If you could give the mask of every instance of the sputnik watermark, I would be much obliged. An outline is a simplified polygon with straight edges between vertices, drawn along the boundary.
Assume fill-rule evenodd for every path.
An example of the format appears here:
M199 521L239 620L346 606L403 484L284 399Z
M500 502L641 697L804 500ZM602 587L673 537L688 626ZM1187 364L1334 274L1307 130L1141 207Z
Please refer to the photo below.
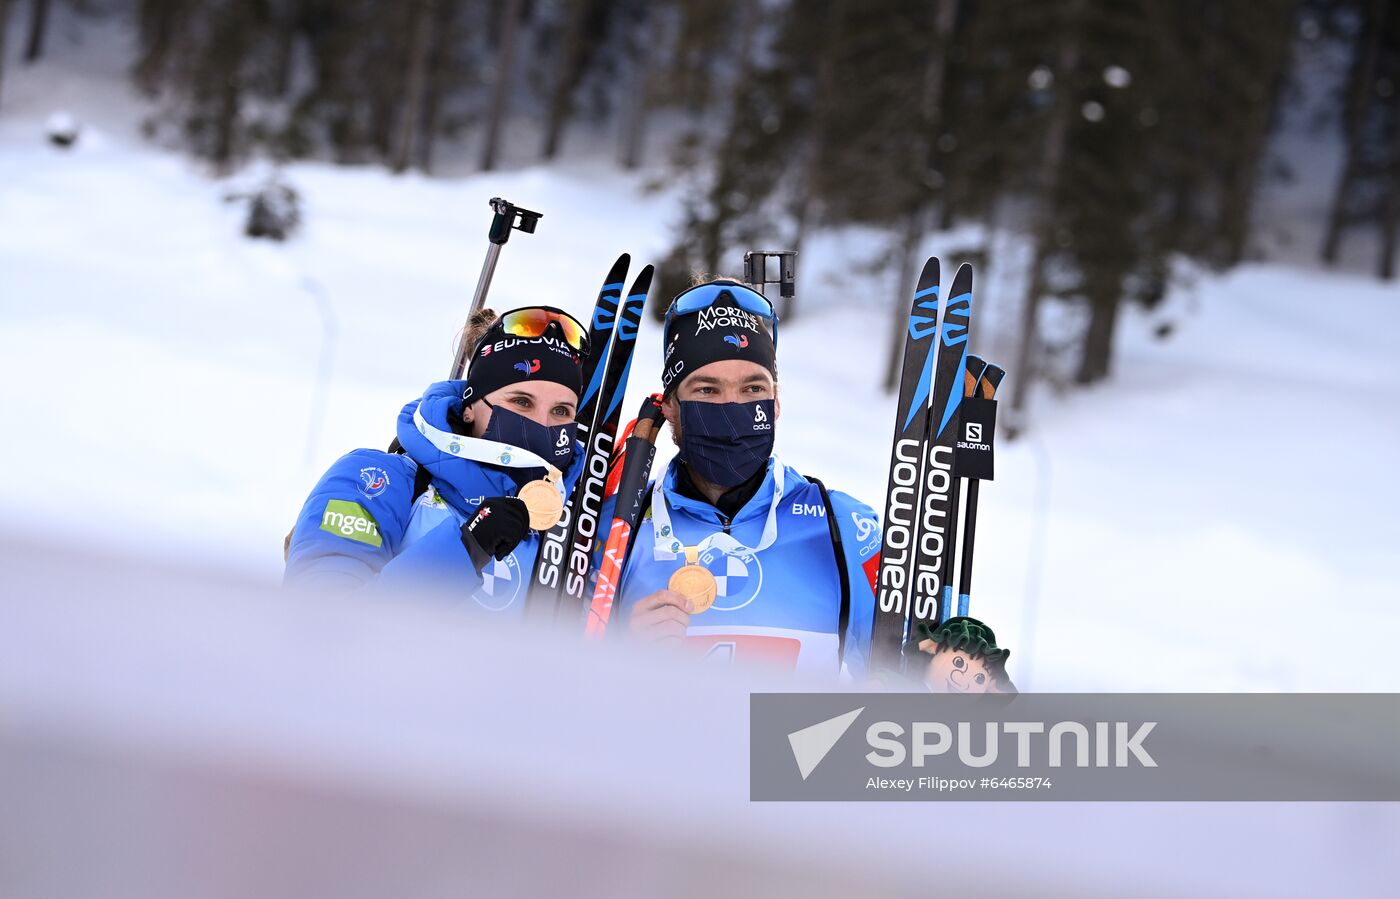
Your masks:
M882 767L904 766L906 759L915 767L923 767L930 758L954 752L961 764L975 768L989 767L999 760L1006 737L1014 738L1016 766L1022 768L1043 764L1055 769L1067 763L1079 767L1126 767L1134 763L1144 767L1157 767L1157 763L1144 748L1144 741L1156 726L1156 722L1143 722L1135 726L1125 722L1093 722L1091 738L1090 727L1076 721L1062 721L1049 725L1036 721L985 722L975 726L982 731L978 736L971 722L958 722L953 726L937 721L915 721L909 729L893 721L879 721L867 727L866 738L871 750L865 757L871 764ZM910 736L907 751L903 737ZM980 751L976 745L980 736Z
M752 694L750 721L750 796L756 800L988 800L1351 801L1400 800L1400 697L1389 694L1022 694L1016 697L874 693L866 694Z
M931 758L953 753L961 764L974 768L992 767L1001 756L1003 744L1014 745L1015 763L1020 769L1042 764L1055 769L1067 764L1079 767L1158 767L1144 744L1157 722L1092 722L1092 727L1076 720L1048 724L1038 721L981 722L976 727L970 722L916 721L908 727L894 721L882 720L869 724L864 735L870 750L864 757L870 764L887 769L906 765L923 768ZM805 781L865 709L861 707L787 734L793 757ZM917 778L923 781L950 783L944 778Z

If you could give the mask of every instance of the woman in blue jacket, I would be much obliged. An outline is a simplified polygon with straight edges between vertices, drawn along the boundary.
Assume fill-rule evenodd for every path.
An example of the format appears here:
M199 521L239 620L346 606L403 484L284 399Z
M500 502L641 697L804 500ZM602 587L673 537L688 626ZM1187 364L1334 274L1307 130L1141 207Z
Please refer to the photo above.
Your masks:
M401 410L396 431L401 453L358 448L338 460L311 491L290 537L284 579L287 584L320 587L428 587L468 598L487 610L520 612L539 544L538 531L573 486L582 449L575 436L583 363L589 350L585 328L569 315L551 307L527 307L498 317L486 309L472 320L467 339L474 343L465 380L437 382Z

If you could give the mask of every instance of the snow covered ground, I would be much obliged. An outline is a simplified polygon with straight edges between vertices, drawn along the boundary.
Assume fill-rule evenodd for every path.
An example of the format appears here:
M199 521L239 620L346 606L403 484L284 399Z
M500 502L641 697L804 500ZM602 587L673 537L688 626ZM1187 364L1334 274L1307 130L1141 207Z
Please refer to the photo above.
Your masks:
M316 164L293 164L284 174L305 197L305 231L286 246L242 239L240 208L223 197L251 180L215 181L186 159L142 144L137 126L142 107L101 54L68 54L33 70L7 70L0 123L0 466L0 531L117 548L136 556L237 569L271 582L280 574L282 537L319 472L348 448L388 444L398 408L443 373L486 246L487 199L498 195L546 213L536 236L518 236L505 248L491 295L495 307L547 301L583 314L616 253L657 262L678 214L677 191L643 192L644 180L592 162L443 180ZM1400 289L1363 278L1258 264L1204 280L1168 302L1177 330L1166 342L1150 336L1155 318L1125 317L1112 383L1068 396L1038 393L1029 438L1000 448L997 480L983 488L973 613L995 626L1020 686L1041 690L1399 690L1400 578L1393 566L1400 484L1389 463L1400 444ZM880 248L878 234L823 235L805 250L798 274L814 312L782 328L780 457L879 507L894 403L880 391L891 284L854 273ZM61 104L88 124L75 149L60 152L42 141L43 121ZM626 409L634 409L658 369L657 328L648 321ZM1004 312L1016 296L1007 277L984 279L978 304ZM967 246L963 235L931 235L930 254Z

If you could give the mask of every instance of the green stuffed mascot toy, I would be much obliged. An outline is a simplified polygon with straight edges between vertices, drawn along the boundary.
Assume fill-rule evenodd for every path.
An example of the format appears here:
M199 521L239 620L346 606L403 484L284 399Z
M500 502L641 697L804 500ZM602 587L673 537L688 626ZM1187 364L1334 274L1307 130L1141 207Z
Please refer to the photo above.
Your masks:
M918 634L905 645L906 669L911 676L919 674L925 687L932 693L996 693L1014 695L1018 692L1004 669L1010 650L997 647L993 630L977 619L959 616L951 618L936 627L922 626Z

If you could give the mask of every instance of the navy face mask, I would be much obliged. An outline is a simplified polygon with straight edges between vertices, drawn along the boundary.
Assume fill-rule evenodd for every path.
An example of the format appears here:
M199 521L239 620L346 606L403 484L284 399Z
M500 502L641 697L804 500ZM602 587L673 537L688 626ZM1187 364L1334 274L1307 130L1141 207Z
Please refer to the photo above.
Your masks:
M514 446L533 453L550 462L562 472L567 472L573 458L577 424L572 422L564 425L546 426L500 406L488 405L492 412L481 438ZM508 469L513 475L520 472L526 482L543 476L543 472L536 468L524 469Z
M678 455L694 474L718 486L728 489L743 483L765 466L772 453L774 441L775 400L768 399L745 403L714 403L680 400L681 443Z

